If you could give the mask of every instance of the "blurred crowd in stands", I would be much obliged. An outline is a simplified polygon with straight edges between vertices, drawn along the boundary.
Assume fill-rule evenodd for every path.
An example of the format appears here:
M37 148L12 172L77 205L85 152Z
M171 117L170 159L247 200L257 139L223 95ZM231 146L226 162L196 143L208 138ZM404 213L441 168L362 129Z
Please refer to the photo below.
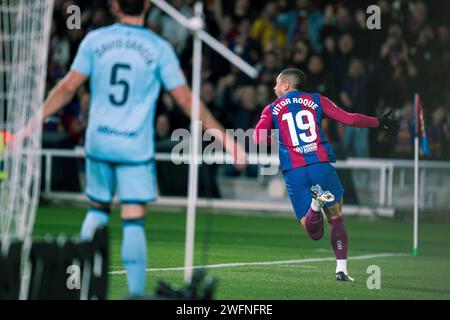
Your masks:
M205 0L206 30L233 51L258 69L260 73L257 80L250 79L205 45L204 50L201 97L226 128L246 129L254 127L264 107L275 99L273 91L276 76L283 68L296 67L304 71L308 78L308 90L318 92L328 97L345 110L376 116L382 115L387 109L393 109L395 116L401 119L401 130L397 137L388 137L384 131L345 127L330 120L324 124L327 135L334 146L341 146L347 155L355 157L412 158L413 152L414 122L413 95L418 91L422 100L433 160L450 160L450 23L447 14L450 10L450 1L362 0L234 0ZM48 91L68 71L81 41L87 32L114 22L106 0L65 1L56 0L51 37L47 87ZM189 32L153 5L146 19L146 26L171 42L176 50L187 78L190 82L192 64L192 39ZM45 131L67 131L77 145L82 145L89 104L89 91L87 85L66 108L45 124ZM166 93L161 93L155 124L157 137L161 140L168 139L175 128L189 127L189 121ZM82 13L82 30L67 30L67 7L73 4L80 6ZM381 8L381 30L369 30L366 25L366 8L374 3ZM172 4L186 16L192 16L194 0L171 0Z

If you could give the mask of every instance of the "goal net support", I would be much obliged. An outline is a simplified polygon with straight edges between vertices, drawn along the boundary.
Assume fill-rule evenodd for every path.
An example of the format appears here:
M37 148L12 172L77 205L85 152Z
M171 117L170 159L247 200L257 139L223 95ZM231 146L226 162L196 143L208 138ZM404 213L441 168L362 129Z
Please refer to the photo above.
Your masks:
M22 257L28 256L31 243L31 235L34 223L38 200L40 183L40 159L39 152L41 148L41 110L45 92L48 49L53 7L53 0L0 0L0 133L1 137L0 142L0 231L1 255L9 253L9 244L15 241L23 242ZM38 120L33 132L27 139L20 142L9 139L16 132L25 126L34 116ZM27 259L22 259L21 272L21 280L29 278ZM13 148L8 147L12 144Z

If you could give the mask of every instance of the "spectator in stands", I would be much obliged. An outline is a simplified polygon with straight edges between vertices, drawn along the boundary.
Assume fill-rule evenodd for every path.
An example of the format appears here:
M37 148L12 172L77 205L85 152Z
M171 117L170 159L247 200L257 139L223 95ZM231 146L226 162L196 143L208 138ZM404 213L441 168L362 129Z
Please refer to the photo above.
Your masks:
M383 70L381 82L383 83L381 90L381 95L385 104L393 108L401 108L405 102L412 97L414 93L415 82L417 75L417 69L410 57L409 48L403 36L403 32L400 24L395 23L389 27L388 36L381 49L382 68Z
M98 8L93 11L91 29L97 29L107 25L112 22L108 19L108 15L106 12L103 8Z
M258 109L258 103L256 95L256 88L252 85L246 85L241 87L236 91L235 96L234 116L232 118L234 129L241 129L245 131L254 127L258 121L260 113ZM255 177L257 176L257 169L258 167L254 165L251 165L246 168L245 172L246 176ZM226 174L228 175L235 176L241 174L231 165L226 165ZM251 137L248 142L253 143ZM247 153L249 150L247 144Z
M201 99L216 118L223 126L228 127L230 123L228 117L229 111L226 106L217 104L216 90L215 85L207 81L202 84L201 91Z
M335 80L330 72L326 72L324 62L321 56L317 55L313 55L309 58L306 72L308 81L308 91L318 92L325 96L329 97L330 99L335 100L336 96L337 96L336 91Z
M71 61L71 44L70 40L67 35L62 28L58 26L58 20L53 19L53 21L50 38L49 60L54 66L54 67L58 66L62 72L57 76L62 76L67 70L68 66Z
M367 105L367 95L369 80L369 76L366 71L363 61L358 58L353 58L350 62L347 75L343 83L340 94L340 98L343 108L352 113L357 113L368 114ZM369 148L368 143L369 133L369 129L346 126L344 132L344 137L343 141L344 147L349 156L361 157L365 158L369 157Z
M447 111L445 107L441 105L437 105L435 109L431 115L431 120L430 124L428 128L431 157L436 160L442 160L447 159L448 151L448 147L450 144L450 129L446 121L446 117Z
M420 1L418 1L412 7L411 13L409 16L409 21L407 21L407 25L410 38L411 37L417 37L418 35L428 22L428 11L427 6L424 2Z
M352 17L350 11L346 6L341 4L337 6L335 21L336 21L336 26L340 33L351 32L353 25Z
M336 98L338 97L335 78L332 73L326 72L324 62L322 57L318 55L313 55L309 58L306 72L308 81L307 82L307 91L314 92L318 92L323 95L326 96L332 100L337 102ZM340 142L343 130L338 122L334 121L331 121L324 124L324 130L330 142Z
M232 51L245 60L250 62L256 64L260 58L260 49L259 42L251 36L251 21L247 19L242 19L238 25L236 34L234 38L230 39L229 46Z
M224 6L225 5L230 6L225 8L225 11L230 14L232 19L236 24L245 19L248 19L253 20L257 14L255 11L255 8L251 6L251 1L249 0L224 1L220 0L216 2L222 2Z
M274 79L278 76L280 68L279 58L277 54L274 52L267 52L264 54L264 58L263 65L260 71L259 77L259 81L267 85L269 85L273 84Z
M236 106L236 110L234 114L233 120L234 128L238 129L237 128L246 130L250 128L254 128L258 120L258 103L256 95L256 88L252 85L245 85L247 86L240 87L236 93L235 102Z
M297 40L309 39L313 51L317 53L322 50L322 44L320 40L320 32L323 25L323 18L322 13L314 8L310 0L297 0L294 7L279 14L276 19L278 26L283 27L287 32L289 43L293 43ZM288 6L286 1L282 1L282 7L285 8Z
M275 1L269 1L265 6L262 13L253 23L251 33L252 37L260 42L263 49L266 49L270 47L275 44L280 48L284 48L286 45L287 38L285 30L277 26L275 22L278 13L278 9L277 5Z
M292 66L301 70L306 70L307 68L307 64L310 53L310 49L309 45L306 41L302 40L297 40L299 41L296 41L292 49L292 53L290 59L290 63Z
M273 90L266 85L261 83L257 85L256 90L256 94L257 104L258 110L262 111L263 108L267 105L269 101L273 101L272 96L272 92Z
M164 113L162 113L156 117L155 124L155 132L156 140L158 141L170 138L170 120L168 114Z
M407 102L404 106L401 112L401 124L400 131L398 135L397 142L394 149L394 156L398 158L408 159L412 159L414 150L413 151L414 143L414 132L415 128L414 123L414 107L412 102ZM382 144L386 141L380 141L380 144ZM385 157L390 156L387 152Z
M184 50L187 40L189 36L189 30L170 17L165 14L158 8L153 8L148 16L147 21L147 25L153 30L157 32L171 43L179 54ZM189 18L193 16L193 11L189 6L185 4L183 0L174 0L171 4L185 16Z
M367 112L381 114L387 108L393 108L403 118L403 130L399 136L395 152L396 157L411 157L411 105L413 94L417 91L421 94L431 137L441 136L448 126L435 107L450 106L450 44L449 27L445 0L438 5L426 1L380 0L373 2L381 8L382 30L373 31L365 28L367 1L255 0L240 0L232 1L214 0L205 4L206 29L232 50L260 70L256 98L256 113L271 100L273 82L283 65L299 67L308 74L310 89L334 98L339 105L340 92L347 92L341 107L365 106ZM48 88L60 78L70 65L81 41L87 32L112 22L107 1L56 0L48 62ZM230 128L248 125L247 116L251 113L247 106L238 106L242 98L236 98L236 93L244 91L244 96L250 96L249 79L233 66L205 46L202 80L202 96L224 124ZM175 44L181 61L181 65L189 80L192 64L192 45L189 31L161 12L157 7L153 6L146 25ZM83 128L89 97L88 91L79 94L68 110L51 119L45 126L45 130L70 131L75 137L83 136L78 128ZM179 127L189 128L189 121L173 104L170 98L162 94L163 116L154 123L161 128L167 128L164 124L169 120L169 131ZM351 69L362 69L366 76L371 72L370 66L381 60L380 72L374 74L374 85L368 85L349 76L349 64L359 57L363 58L363 64L355 62ZM383 132L374 131L371 149L376 156L387 157L393 147ZM82 30L68 30L66 26L67 8L75 4L82 9ZM192 16L194 0L171 0L172 4L188 17ZM337 129L330 127L328 132L332 137L331 142L341 142L344 134ZM448 150L446 141L443 146L443 159ZM356 102L364 100L373 101L373 105Z
M343 33L338 39L337 48L333 37L326 39L325 48L325 56L327 60L327 65L329 65L337 78L337 83L340 88L347 72L349 63L353 56L354 44L353 38L350 33Z

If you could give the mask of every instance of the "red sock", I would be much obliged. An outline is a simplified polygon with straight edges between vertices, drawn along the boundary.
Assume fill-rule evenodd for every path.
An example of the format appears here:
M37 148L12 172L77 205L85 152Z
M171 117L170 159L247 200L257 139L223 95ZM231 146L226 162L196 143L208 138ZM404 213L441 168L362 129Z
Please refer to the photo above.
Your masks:
M330 223L330 238L333 249L337 260L347 259L348 241L348 235L347 231L343 222L343 217L341 216L332 219Z
M320 240L322 237L324 232L323 223L323 217L321 211L317 212L310 208L305 218L305 226L308 233L311 239L316 240Z

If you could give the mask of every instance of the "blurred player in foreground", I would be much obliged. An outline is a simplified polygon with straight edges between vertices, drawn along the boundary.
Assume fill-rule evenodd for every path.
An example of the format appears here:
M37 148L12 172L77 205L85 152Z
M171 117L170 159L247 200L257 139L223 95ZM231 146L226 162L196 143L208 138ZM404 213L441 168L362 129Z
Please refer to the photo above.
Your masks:
M145 203L155 201L157 195L156 184L154 137L154 116L161 86L169 92L186 114L190 115L192 94L186 83L177 58L170 44L149 30L143 27L145 14L149 10L150 0L113 0L111 9L118 19L118 23L90 32L81 43L70 71L50 93L44 105L43 114L44 119L55 113L72 100L78 88L90 78L91 100L89 114L89 120L86 136L86 167L87 179L86 194L92 203L82 226L81 235L82 239L91 239L98 227L108 223L111 203L117 186L121 205L121 216L123 223L122 258L127 274L128 287L130 296L144 296L146 280L147 254L144 226ZM200 119L207 130L213 128L221 130L216 137L234 157L237 168L243 167L245 162L245 153L242 147L226 136L224 128L220 125L205 106L201 102ZM18 135L24 137L30 132L37 118L34 118Z
M336 273L336 279L342 281L354 281L349 275L347 269L347 258L348 236L343 217L342 210L344 190L335 169L330 163L336 161L334 153L327 140L322 130L322 119L326 117L354 127L374 128L381 127L387 131L396 132L399 128L399 121L390 118L390 112L379 118L353 113L348 113L337 106L327 98L317 93L309 93L302 91L306 84L306 77L303 72L297 69L286 69L277 77L276 84L274 89L278 99L264 109L254 132L254 140L256 144L263 143L270 143L268 129L279 129L279 151L280 165L290 199L297 218L305 228L309 236L314 240L318 240L322 238L324 232L322 207L330 225L330 240L337 260Z

